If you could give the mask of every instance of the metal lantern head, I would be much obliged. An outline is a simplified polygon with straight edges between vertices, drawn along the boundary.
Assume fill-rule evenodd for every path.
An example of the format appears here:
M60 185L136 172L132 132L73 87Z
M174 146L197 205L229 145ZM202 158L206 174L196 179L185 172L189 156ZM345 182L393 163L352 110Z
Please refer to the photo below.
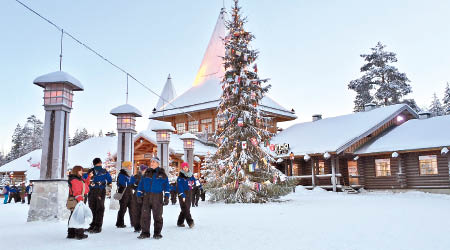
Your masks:
M162 131L158 131L156 132L156 136L157 142L169 142L170 140L170 131L166 131L164 130Z
M171 132L175 132L175 130L172 125L168 122L158 121L152 121L152 126L151 124L152 130L152 131L156 132L156 139L158 143L168 143L170 140L170 136Z
M131 105L127 104L124 104L113 109L110 113L115 116L117 116L117 129L120 130L135 130L136 121L136 117L141 117L142 115L140 111L136 108Z
M135 128L136 118L133 116L129 114L122 114L117 116L117 129L128 129L135 130Z
M33 83L39 86L44 88L44 107L60 106L64 106L71 109L73 102L73 91L82 91L83 87L79 81L75 78L67 73L60 71L50 73L39 77L34 80Z
M184 149L193 149L194 147L194 143L197 138L196 136L190 133L186 133L179 137L183 141Z

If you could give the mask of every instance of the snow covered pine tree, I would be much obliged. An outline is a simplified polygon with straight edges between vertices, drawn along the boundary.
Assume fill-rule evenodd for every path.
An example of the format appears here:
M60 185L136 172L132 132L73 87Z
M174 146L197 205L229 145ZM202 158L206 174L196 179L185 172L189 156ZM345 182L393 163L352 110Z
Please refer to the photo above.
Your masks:
M429 109L429 111L433 117L438 116L446 115L445 114L444 108L442 105L435 92L433 95L433 99Z
M444 109L446 115L450 115L450 86L448 82L445 89L443 101Z
M259 106L259 102L268 91L270 85L261 87L269 79L259 79L257 72L257 66L255 62L259 53L249 47L249 43L255 38L252 34L244 30L246 19L241 17L240 8L237 0L235 0L231 20L226 22L227 32L224 42L226 51L224 59L225 74L221 83L223 91L218 109L218 115L219 125L214 138L218 146L217 152L206 161L211 164L203 170L214 169L215 173L208 178L205 187L210 194L213 201L224 201L228 203L260 203L272 200L293 190L286 182L280 183L278 177L283 174L269 163L275 161L266 149L261 147L261 143L267 144L273 134L268 129L272 119L262 116Z
M364 105L375 100L378 105L388 106L394 104L402 103L401 98L406 95L412 92L411 87L408 83L409 81L405 73L400 73L397 68L389 64L392 63L397 62L396 53L384 51L385 45L379 42L378 42L375 48L371 48L372 52L371 54L366 54L360 55L367 63L361 67L360 71L365 73L361 78L351 81L348 86L349 89L356 91L357 94L354 103L355 105L354 110L355 112L364 111ZM371 91L375 91L374 96L371 95Z

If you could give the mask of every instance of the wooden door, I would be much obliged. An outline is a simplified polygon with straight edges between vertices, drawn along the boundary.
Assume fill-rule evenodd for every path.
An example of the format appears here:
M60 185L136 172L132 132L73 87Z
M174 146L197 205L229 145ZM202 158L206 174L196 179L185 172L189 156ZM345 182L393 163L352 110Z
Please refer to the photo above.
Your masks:
M358 170L357 161L348 161L348 166L349 184L352 185L359 185L359 180L358 176L359 176Z

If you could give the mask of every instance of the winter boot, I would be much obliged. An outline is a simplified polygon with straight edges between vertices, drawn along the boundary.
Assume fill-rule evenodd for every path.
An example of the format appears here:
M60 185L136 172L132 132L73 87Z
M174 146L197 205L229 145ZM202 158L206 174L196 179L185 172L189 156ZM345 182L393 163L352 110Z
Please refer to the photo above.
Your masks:
M141 232L141 228L135 227L135 228L134 232L137 233Z
M163 236L160 234L156 234L152 237L155 239L161 239Z
M185 224L183 223L181 224L177 224L178 227L185 227Z
M95 228L95 226L90 225L88 229L87 228L87 232L92 233L93 233L93 232Z
M150 238L150 233L141 233L137 238L139 239L143 239Z
M76 233L75 238L79 240L85 239L88 238L88 235L84 234L84 229L76 229Z
M123 224L124 225L116 225L117 228L126 228L127 226Z
M193 222L189 224L189 228L193 228L195 225L195 223Z
M68 232L67 237L68 239L72 239L75 238L75 234L76 234L75 228L68 228Z

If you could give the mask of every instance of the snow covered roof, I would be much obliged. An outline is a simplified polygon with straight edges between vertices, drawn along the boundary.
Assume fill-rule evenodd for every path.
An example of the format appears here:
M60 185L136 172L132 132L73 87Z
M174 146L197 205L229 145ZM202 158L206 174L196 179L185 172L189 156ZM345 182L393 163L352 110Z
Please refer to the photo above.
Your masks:
M170 74L169 75L163 89L159 99L155 108L157 109L155 110L160 110L165 104L173 100L176 96L176 92L173 86Z
M153 120L155 121L149 124L150 128L152 131L163 130L167 130L173 132L175 131L174 127L172 126L170 122L168 122Z
M106 160L108 153L115 156L117 149L117 137L95 137L86 140L74 146L69 147L68 158L68 167L70 168L76 165L80 165L86 168L92 167L92 160L97 157ZM27 154L0 167L0 172L23 171L27 171L32 170L38 168L31 166L40 163L41 159L42 150L38 149Z
M110 114L117 116L117 115L124 114L132 114L137 117L142 117L142 113L136 108L133 106L129 104L126 104L119 106L111 110Z
M355 154L363 154L411 150L446 147L450 146L450 134L449 130L450 126L450 115L441 116L425 119L416 119L410 120L401 125L396 127L389 131L380 135L356 150Z
M85 89L79 80L67 73L63 71L57 71L55 72L54 72L37 77L33 82L35 84L39 86L44 88L47 84L54 83L66 83L70 85L72 87L73 91L81 91Z
M152 119L168 116L172 116L189 112L206 110L211 109L216 109L219 105L219 100L222 94L222 89L220 83L224 75L224 70L222 58L225 54L225 48L222 40L225 36L225 14L224 9L222 9L205 53L200 67L192 87L182 94L163 106L162 108L156 110L150 117ZM268 96L265 96L261 101L260 106L261 110L268 113L285 117L288 119L296 119L294 112L290 111L283 107Z
M354 113L346 115L322 119L312 122L299 123L291 126L278 134L272 138L271 143L276 144L289 143L291 151L296 155L303 155L330 152L336 152L340 153L350 146L358 140L370 134L384 124L403 112L407 111L415 117L418 115L406 104L398 104L389 106L376 108L370 111Z
M184 149L183 142L180 138L181 136L177 134L172 134L171 137L169 144L169 149L170 153L177 154L184 154ZM215 147L207 145L197 140L195 144L194 151L194 155L201 156L206 156L208 152L213 153L217 150ZM144 138L152 143L156 145L157 144L156 139L156 134L154 131L148 130L144 130L146 131L142 131L135 136L134 141L137 141L140 137Z

